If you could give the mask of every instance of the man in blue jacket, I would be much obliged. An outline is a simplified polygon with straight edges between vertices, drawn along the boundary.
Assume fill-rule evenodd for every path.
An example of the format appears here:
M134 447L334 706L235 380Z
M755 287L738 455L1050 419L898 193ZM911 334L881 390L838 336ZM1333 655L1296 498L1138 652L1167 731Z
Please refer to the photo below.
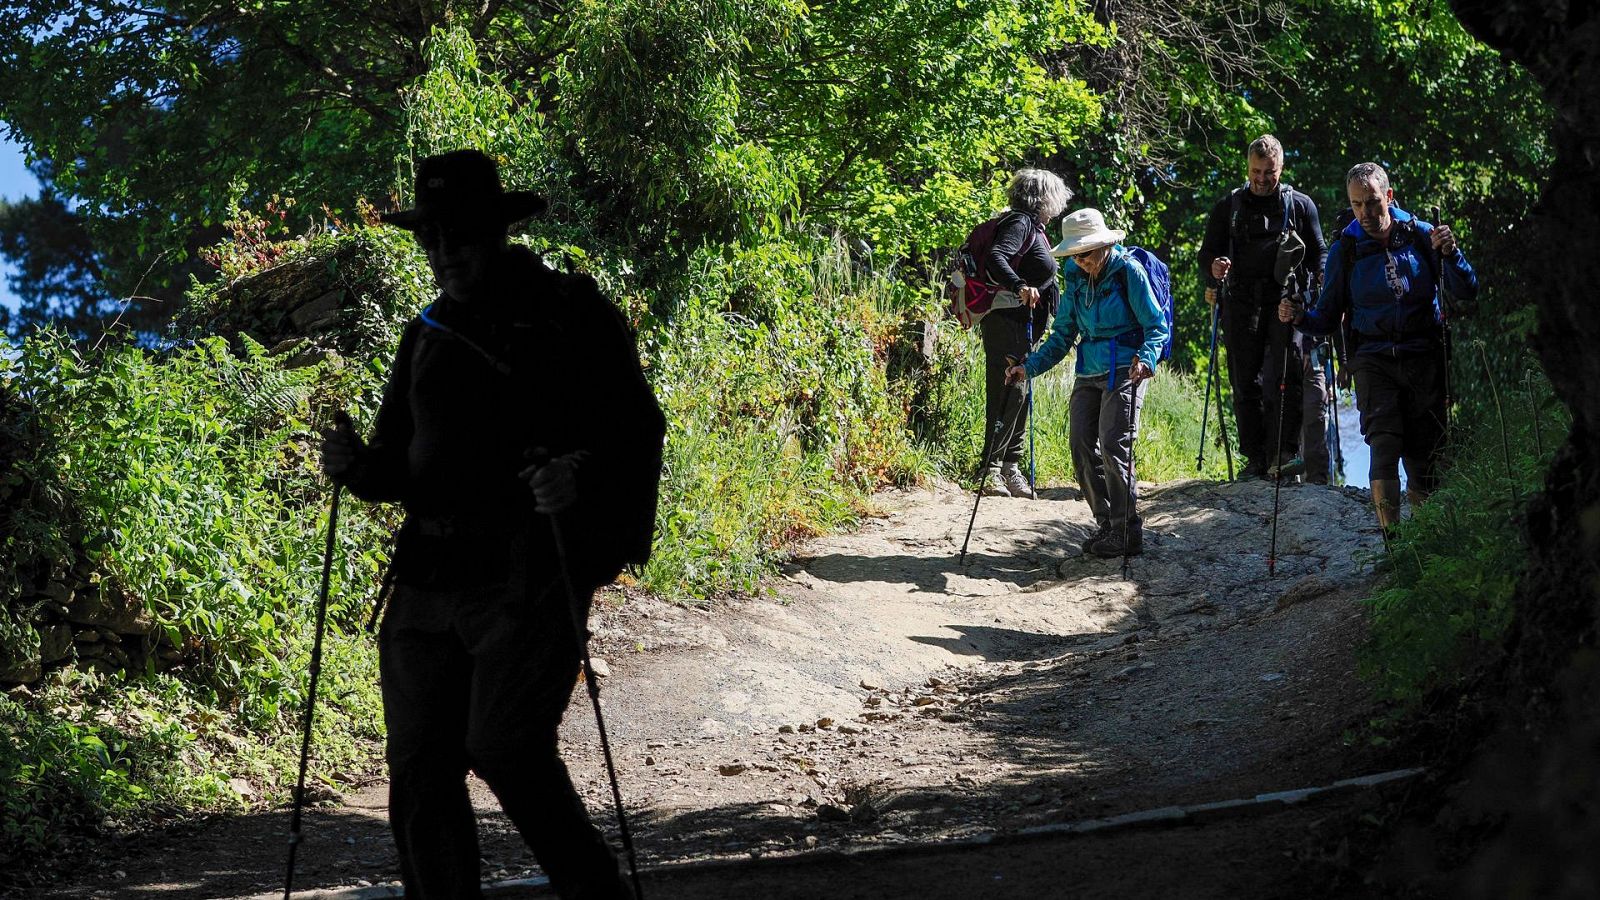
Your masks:
M1363 436L1371 449L1369 476L1379 525L1387 534L1400 517L1399 463L1404 460L1412 503L1422 502L1437 486L1437 461L1447 422L1443 321L1450 311L1441 305L1440 284L1457 300L1468 304L1476 298L1477 278L1448 226L1424 222L1394 204L1387 172L1375 163L1360 163L1348 171L1346 185L1355 220L1342 230L1327 257L1322 291L1314 307L1308 310L1287 299L1279 306L1279 318L1313 334L1328 334L1348 312L1355 346L1351 363Z
M1142 521L1136 511L1136 474L1133 467L1133 448L1143 396L1142 383L1153 374L1169 330L1143 267L1119 244L1126 232L1108 228L1099 210L1084 208L1063 218L1063 239L1051 252L1071 259L1075 265L1064 267L1061 297L1049 336L1020 364L1007 369L1007 380L1013 384L1043 374L1057 364L1077 345L1076 379L1070 399L1069 437L1077 482L1099 528L1084 544L1085 552L1108 559L1142 552Z

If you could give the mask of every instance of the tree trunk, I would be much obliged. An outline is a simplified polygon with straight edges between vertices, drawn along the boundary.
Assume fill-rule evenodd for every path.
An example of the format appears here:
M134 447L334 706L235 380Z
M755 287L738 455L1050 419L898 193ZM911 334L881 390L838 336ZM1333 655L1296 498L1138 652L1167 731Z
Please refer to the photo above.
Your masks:
M1555 111L1553 168L1531 221L1526 223L1525 256L1518 272L1487 273L1489 277L1519 280L1538 305L1539 325L1534 347L1559 398L1571 412L1573 427L1526 519L1532 560L1517 592L1505 674L1503 726L1472 767L1457 808L1497 815L1504 824L1469 869L1468 886L1474 896L1588 896L1600 886L1600 737L1600 654L1596 641L1600 614L1600 315L1600 61L1600 15L1590 2L1555 3L1483 0L1451 0L1459 19L1472 33L1533 73Z

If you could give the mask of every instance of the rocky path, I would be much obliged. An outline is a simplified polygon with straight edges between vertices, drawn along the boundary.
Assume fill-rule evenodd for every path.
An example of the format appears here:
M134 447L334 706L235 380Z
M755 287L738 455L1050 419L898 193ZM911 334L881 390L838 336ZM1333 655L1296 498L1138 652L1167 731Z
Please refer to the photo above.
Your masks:
M604 605L594 645L606 662L606 714L644 864L771 857L762 866L841 865L827 851L902 848L1181 803L1198 803L1333 782L1382 767L1345 741L1371 709L1353 668L1365 621L1356 603L1380 544L1356 492L1306 486L1285 488L1276 577L1266 574L1271 485L1184 482L1145 488L1146 550L1123 580L1119 562L1085 558L1077 544L1092 526L1073 489L1051 489L1037 501L985 500L965 568L956 564L972 497L947 488L883 495L883 513L853 533L822 538L804 547L765 595L693 610L643 598ZM284 816L275 812L139 836L54 896L248 897L281 889ZM383 785L371 785L308 817L299 884L308 889L392 882L398 875L383 819ZM609 821L609 798L588 709L579 695L564 727L565 755L592 809ZM481 788L488 879L526 879L537 869ZM1265 846L1235 822L1242 846L1230 859L1246 861ZM701 885L681 895L743 895ZM1298 834L1317 819L1303 821L1269 826ZM1019 877L1038 868L1019 851Z

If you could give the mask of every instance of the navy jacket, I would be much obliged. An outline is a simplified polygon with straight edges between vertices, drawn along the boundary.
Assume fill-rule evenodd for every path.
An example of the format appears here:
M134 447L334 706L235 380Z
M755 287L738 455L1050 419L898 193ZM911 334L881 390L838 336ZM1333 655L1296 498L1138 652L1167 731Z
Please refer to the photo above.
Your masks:
M1337 327L1342 316L1348 312L1359 355L1413 355L1436 352L1440 344L1442 319L1435 265L1442 269L1445 288L1461 303L1471 303L1476 297L1478 282L1469 262L1461 251L1437 263L1431 248L1432 225L1391 204L1390 211L1395 221L1386 245L1366 234L1356 220L1343 229L1327 255L1321 293L1315 306L1309 309L1299 327L1310 334L1328 334ZM1353 260L1349 274L1344 269L1347 254ZM1353 242L1354 252L1346 254L1345 242Z

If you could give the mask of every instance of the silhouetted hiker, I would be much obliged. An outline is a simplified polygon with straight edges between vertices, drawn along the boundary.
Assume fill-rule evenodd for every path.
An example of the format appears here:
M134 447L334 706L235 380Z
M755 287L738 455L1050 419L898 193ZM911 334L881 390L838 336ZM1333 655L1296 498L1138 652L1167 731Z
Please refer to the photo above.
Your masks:
M1324 446L1326 389L1322 369L1308 370L1304 344L1297 336L1283 335L1274 312L1282 290L1274 275L1280 237L1288 230L1297 233L1307 249L1298 284L1307 289L1320 269L1326 251L1315 203L1306 195L1281 182L1284 160L1283 145L1272 135L1262 135L1248 146L1248 183L1217 202L1209 214L1198 260L1202 276L1211 287L1226 286L1221 314L1240 453L1247 459L1239 478L1268 478L1270 469L1304 454L1304 469L1323 484L1327 482L1328 462ZM1291 354L1285 386L1283 446L1274 446L1279 398L1276 388L1283 359L1281 340L1291 339ZM1286 476L1299 473L1286 467ZM1302 425L1308 440L1301 441Z
M530 251L507 243L508 226L544 209L546 200L530 192L503 192L495 162L478 151L463 150L423 159L416 175L416 208L386 215L383 220L414 232L444 293L405 329L370 441L362 442L346 419L325 437L324 470L362 499L402 503L407 511L392 564L393 593L379 633L380 664L391 776L390 813L407 898L468 898L480 895L477 829L465 782L469 769L489 784L562 898L632 897L601 834L591 823L557 751L557 730L579 671L580 648L560 571L551 517L559 517L582 622L594 588L613 579L625 563L644 561L652 532L665 422L643 377L629 327L589 277L554 272Z
M1049 371L1076 347L1075 381L1070 399L1069 438L1077 481L1098 525L1098 532L1084 543L1084 551L1101 557L1132 556L1142 551L1142 521L1137 514L1134 445L1143 398L1142 382L1152 376L1170 330L1143 266L1120 243L1126 232L1108 228L1099 210L1084 208L1063 218L1062 240L1051 252L1074 261L1063 273L1062 298L1048 337L1018 365L1006 370L1007 380L1014 384Z
M1280 304L1279 317L1311 333L1326 333L1339 326L1341 317L1349 315L1352 347L1351 364L1362 433L1370 448L1369 476L1378 521L1386 534L1400 518L1399 462L1403 457L1414 504L1423 500L1437 486L1436 461L1447 427L1447 379L1443 323L1447 312L1438 293L1439 281L1456 299L1469 303L1476 297L1477 279L1448 226L1424 222L1395 205L1386 170L1374 163L1360 163L1347 173L1346 186L1355 219L1341 231L1327 257L1321 294L1311 310L1287 301Z

